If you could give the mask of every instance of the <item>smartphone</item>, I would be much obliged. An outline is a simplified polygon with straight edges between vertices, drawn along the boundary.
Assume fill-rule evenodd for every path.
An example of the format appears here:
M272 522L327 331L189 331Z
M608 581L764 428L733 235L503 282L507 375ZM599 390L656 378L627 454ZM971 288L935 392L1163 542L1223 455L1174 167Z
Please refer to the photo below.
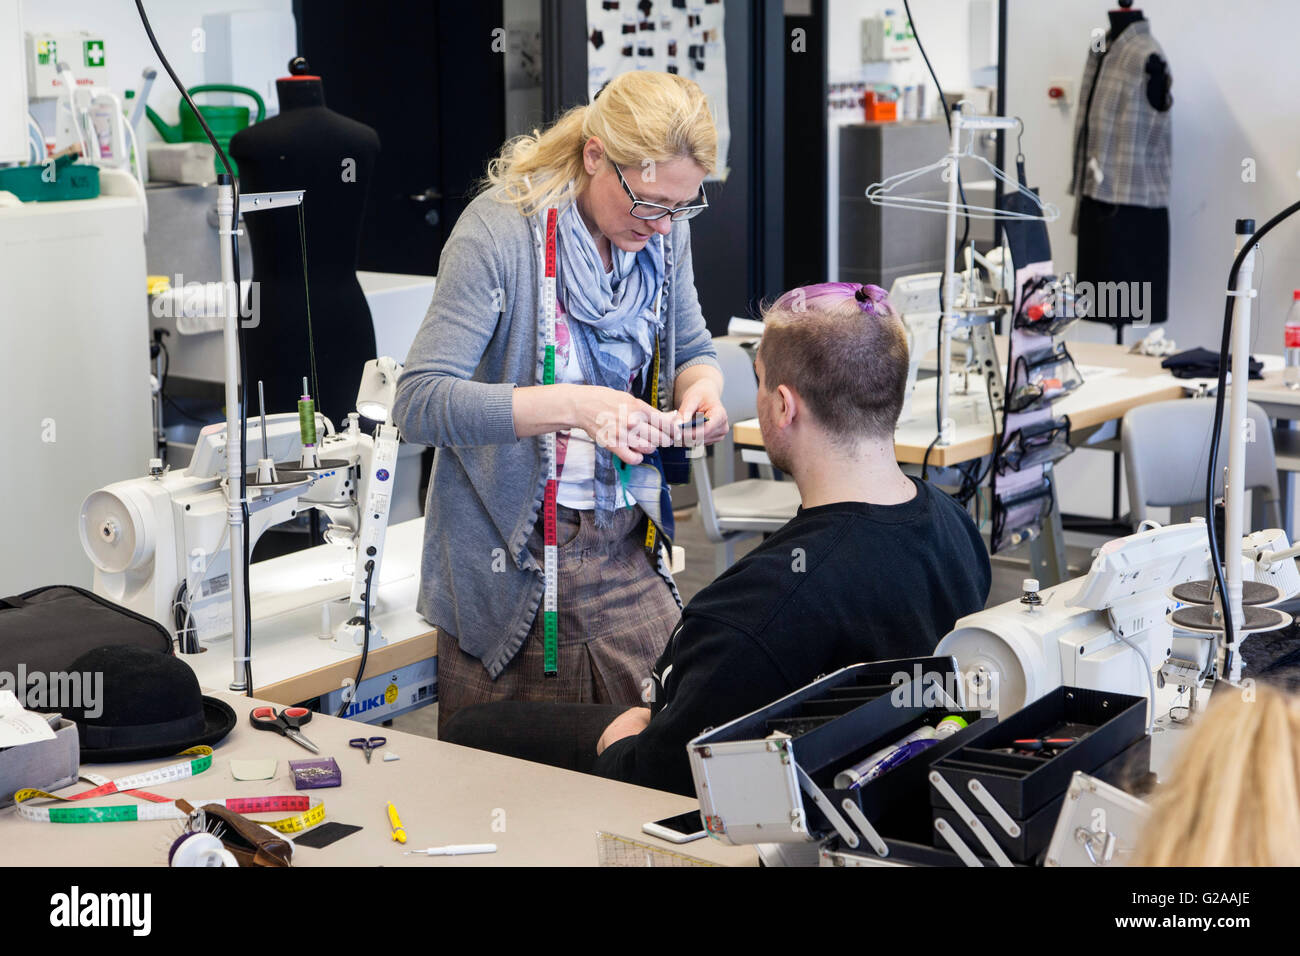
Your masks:
M707 831L704 829L699 810L695 810L657 821L643 824L642 830L646 833L676 844L687 843L707 836Z

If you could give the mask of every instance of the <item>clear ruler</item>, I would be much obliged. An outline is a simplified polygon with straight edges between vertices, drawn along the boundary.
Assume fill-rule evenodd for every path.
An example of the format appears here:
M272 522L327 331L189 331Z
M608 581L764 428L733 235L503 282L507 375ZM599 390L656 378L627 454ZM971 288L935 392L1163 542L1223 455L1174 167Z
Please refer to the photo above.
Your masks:
M543 616L544 630L544 675L553 678L558 674L558 565L556 498L558 487L556 433L547 433L542 438L543 452L547 462L547 478L544 495L544 537L543 544L544 590ZM546 212L542 289L544 358L543 385L554 385L555 380L557 303L556 272L556 233L558 210L551 206Z

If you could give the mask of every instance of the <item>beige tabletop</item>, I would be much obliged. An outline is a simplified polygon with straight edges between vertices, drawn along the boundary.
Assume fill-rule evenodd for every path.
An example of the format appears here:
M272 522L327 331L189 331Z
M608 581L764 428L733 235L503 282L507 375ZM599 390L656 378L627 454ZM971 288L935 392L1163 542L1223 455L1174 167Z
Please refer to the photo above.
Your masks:
M644 860L642 845L716 864L755 865L758 856L752 847L731 847L707 838L677 846L641 833L641 824L695 809L697 800L453 745L422 737L316 714L304 730L325 756L335 757L342 771L342 787L302 792L323 800L327 819L364 828L323 849L296 847L294 866L595 866L598 861L597 830L628 840L605 844ZM0 811L0 864L11 866L116 865L143 866L164 865L168 847L181 830L181 821L51 824L21 819L11 807ZM295 794L286 761L313 758L312 754L287 739L250 728L247 715L257 701L226 692L216 692L233 706L239 720L233 732L216 746L212 768L192 779L150 788L161 795L195 800ZM398 808L411 848L470 843L497 843L495 854L448 857L405 856L392 840L384 807L389 800ZM258 782L234 781L229 758L278 758L275 778ZM82 766L86 770L114 779L177 762L165 759L140 763ZM362 734L386 736L388 742L367 765L361 750L348 747L347 740ZM119 795L86 801L85 806L132 803L130 796ZM252 816L263 823L287 815L282 813ZM382 762L383 749L400 756L398 761ZM88 789L83 782L61 792L66 795Z
M1184 397L1185 387L1161 368L1159 358L1129 354L1123 345L1071 342L1068 347L1077 364L1107 370L1105 376L1094 376L1073 393L1053 403L1053 411L1070 417L1072 430L1079 431L1122 417L1128 410L1143 404ZM951 415L955 420L954 441L946 446L935 445L930 451L929 462L937 466L957 464L992 453L997 429L983 393L969 396L951 395ZM921 464L935 434L933 388L921 382L913 395L913 415L898 427L895 437L896 459L902 463ZM756 418L735 423L734 436L737 445L760 448L764 445ZM996 337L1000 360L1006 362L1006 337Z

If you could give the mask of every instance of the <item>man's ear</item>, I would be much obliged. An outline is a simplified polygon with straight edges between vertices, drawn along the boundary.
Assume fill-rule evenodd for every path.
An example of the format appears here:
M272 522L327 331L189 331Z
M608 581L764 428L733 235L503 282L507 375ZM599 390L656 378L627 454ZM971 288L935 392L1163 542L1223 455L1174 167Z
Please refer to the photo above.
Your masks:
M796 395L789 386L782 384L776 388L776 397L778 401L776 412L776 423L781 427L788 427L795 419L798 409L798 400Z

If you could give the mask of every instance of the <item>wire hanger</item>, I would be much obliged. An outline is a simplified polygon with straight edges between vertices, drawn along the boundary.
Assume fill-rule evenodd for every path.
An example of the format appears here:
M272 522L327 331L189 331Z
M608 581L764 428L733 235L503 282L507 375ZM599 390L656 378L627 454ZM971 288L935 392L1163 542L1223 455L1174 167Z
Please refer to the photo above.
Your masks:
M893 175L868 187L865 195L873 205L942 213L954 212L972 219L996 221L1037 221L1052 222L1060 217L1060 209L1053 204L1043 201L1038 195L1007 175L973 149L977 125L966 125L958 113L952 122L964 124L961 132L970 134L964 146L955 153L951 151L935 162L919 168ZM1037 214L922 197L895 194L895 190L932 172L940 170L954 170L947 175L956 175L956 167L961 159L970 159L986 167L994 178L1004 184L1010 192L1020 193L1042 212Z

